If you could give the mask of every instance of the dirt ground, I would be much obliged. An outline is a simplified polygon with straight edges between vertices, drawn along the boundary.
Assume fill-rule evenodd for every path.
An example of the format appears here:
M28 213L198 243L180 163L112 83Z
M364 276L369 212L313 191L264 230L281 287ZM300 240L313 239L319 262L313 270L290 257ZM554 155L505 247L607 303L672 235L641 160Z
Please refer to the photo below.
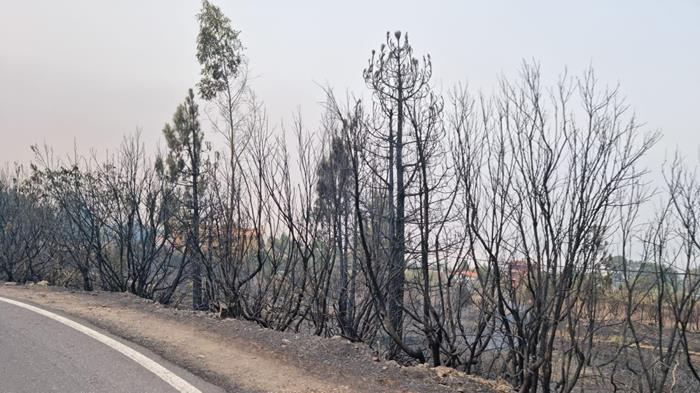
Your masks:
M316 336L272 331L246 321L218 318L211 313L173 309L126 293L84 292L37 285L18 286L13 283L1 283L0 296L27 302L89 322L116 335L150 349L166 359L229 391L268 392L483 392L509 391L507 386L471 377L447 368L403 367L392 361L379 361L367 346L349 342L341 338L321 338Z

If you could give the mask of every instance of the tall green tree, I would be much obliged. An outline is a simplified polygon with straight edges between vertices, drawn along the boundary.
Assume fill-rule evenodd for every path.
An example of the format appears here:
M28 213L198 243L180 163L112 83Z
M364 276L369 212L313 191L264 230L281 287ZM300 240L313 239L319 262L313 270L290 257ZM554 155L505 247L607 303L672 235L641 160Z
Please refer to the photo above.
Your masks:
M199 120L199 112L193 90L189 89L188 94L183 103L178 106L173 117L172 124L166 124L163 131L169 150L167 165L172 179L183 187L183 204L185 208L185 217L183 221L186 231L185 256L189 256L189 262L191 266L192 288L192 301L194 309L201 309L204 305L202 295L202 256L200 236L201 208L201 202L204 185L202 179L203 150L202 146L203 136Z
M350 179L352 174L348 148L347 150L341 135L332 135L330 142L329 154L321 160L317 169L318 182L317 186L318 198L317 203L319 210L320 216L328 220L332 229L332 238L336 248L332 256L339 261L338 317L343 334L347 337L355 338L356 334L353 329L353 324L354 294L349 294L350 285L355 279L355 270L348 277L349 267L348 260L350 233L351 184Z
M224 123L224 127L214 126L227 140L229 151L229 163L232 172L236 166L236 131L241 122L238 114L242 96L247 92L245 77L239 77L244 68L243 57L243 47L239 38L240 32L232 28L230 19L224 15L220 8L204 0L201 11L197 16L200 28L197 40L197 59L201 66L201 78L198 84L199 94L203 99L215 104ZM235 182L231 181L229 187L233 187Z
M198 18L200 29L197 41L197 58L201 66L201 79L198 85L200 96L207 101L216 97L219 93L226 92L231 93L231 83L239 74L242 63L242 52L243 48L239 36L240 32L232 28L230 20L219 8L208 1L204 0Z
M216 262L228 265L234 272L238 272L241 263L230 263L241 256L232 250L243 250L247 247L236 234L238 230L248 226L246 213L241 210L241 195L247 187L241 156L246 154L244 146L248 145L250 134L258 132L254 113L241 111L243 102L249 103L254 100L244 100L248 92L245 75L245 67L242 44L239 38L240 32L231 27L231 20L215 5L205 0L197 17L199 28L196 57L201 66L200 74L201 78L197 86L200 97L218 111L218 116L213 116L212 129L226 139L224 164L219 166L217 161L217 173L222 181L221 193L216 199L217 208L223 213L219 225L222 229L218 239L227 256ZM212 292L218 297L220 287ZM237 274L233 274L233 282L238 280ZM223 285L230 287L230 282Z

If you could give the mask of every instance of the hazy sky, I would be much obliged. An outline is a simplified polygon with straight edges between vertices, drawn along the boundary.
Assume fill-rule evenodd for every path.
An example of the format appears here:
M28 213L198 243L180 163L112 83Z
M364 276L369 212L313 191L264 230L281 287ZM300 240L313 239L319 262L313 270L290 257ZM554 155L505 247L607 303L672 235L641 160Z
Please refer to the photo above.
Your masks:
M459 1L251 1L215 0L240 31L252 69L254 88L266 104L272 121L278 124L300 108L308 126L316 128L323 94L318 84L329 84L341 92L346 88L363 93L361 74L371 50L382 43L386 30L408 31L416 53L432 55L436 83L446 88L456 82L468 82L471 88L492 91L499 75L516 75L523 59L538 59L546 76L554 78L566 67L575 74L592 64L602 82L619 83L638 116L651 129L660 128L666 137L648 160L650 166L658 166L665 153L679 147L695 159L700 141L700 0L652 1ZM162 125L170 119L176 106L199 78L194 48L197 30L195 16L201 4L194 0L122 0L118 1L76 0L0 0L0 162L31 159L30 144L46 142L62 155L72 150L74 140L80 150L116 148L124 134L141 127L146 142L152 149L160 139Z

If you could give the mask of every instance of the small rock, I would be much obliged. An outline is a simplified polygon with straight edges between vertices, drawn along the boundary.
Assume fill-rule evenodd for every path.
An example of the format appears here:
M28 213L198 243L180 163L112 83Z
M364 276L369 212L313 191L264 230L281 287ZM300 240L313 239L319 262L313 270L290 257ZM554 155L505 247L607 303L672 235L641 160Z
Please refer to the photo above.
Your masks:
M281 341L285 344L291 344L291 341L287 339L282 339Z
M43 286L48 286L49 284L49 282L45 280L44 280L37 282L36 285Z
M435 373L436 371L437 376L441 378L445 378L451 376L464 377L465 373L462 372L452 368L444 366L439 366L434 368Z
M388 366L397 367L395 368L399 368L402 366L394 360L391 360L386 362Z
M372 358L372 361L377 362L381 361L380 360L380 358L375 356L375 357Z

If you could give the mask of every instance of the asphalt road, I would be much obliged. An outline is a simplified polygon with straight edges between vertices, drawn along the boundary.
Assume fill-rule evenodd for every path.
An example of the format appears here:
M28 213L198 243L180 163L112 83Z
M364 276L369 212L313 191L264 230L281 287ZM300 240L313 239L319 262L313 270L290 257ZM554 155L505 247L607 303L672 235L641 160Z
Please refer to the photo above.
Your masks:
M0 393L49 392L88 392L92 393L113 392L196 392L211 393L224 391L180 368L163 360L143 348L116 338L95 327L80 323L98 334L117 341L153 361L151 368L166 367L159 377L142 364L100 341L60 322L26 309L0 301ZM179 389L166 381L169 375L186 387Z

